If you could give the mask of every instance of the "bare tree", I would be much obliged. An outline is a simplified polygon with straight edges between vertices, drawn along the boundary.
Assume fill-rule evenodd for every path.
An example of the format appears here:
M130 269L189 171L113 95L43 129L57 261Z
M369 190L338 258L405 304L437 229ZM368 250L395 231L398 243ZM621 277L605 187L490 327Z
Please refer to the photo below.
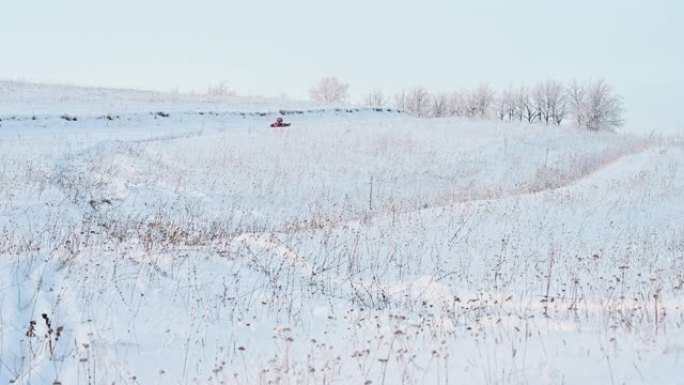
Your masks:
M494 94L489 85L483 83L471 93L470 106L469 106L471 110L482 118L486 118L494 100Z
M501 101L499 102L503 105L505 117L507 117L510 122L516 117L516 113L518 108L517 103L517 99L516 94L512 87L509 86L507 90L503 91L500 97Z
M559 82L554 80L549 80L545 82L546 108L550 118L556 125L560 125L564 118L566 113L567 104L567 100L563 85Z
M346 101L348 94L349 84L341 83L336 77L325 77L320 80L313 86L309 90L310 98L315 101L330 103L342 103Z
M207 95L213 97L222 97L235 96L236 92L229 88L227 81L220 81L215 84L209 85L206 92Z
M522 86L516 90L514 95L515 99L515 117L518 121L522 121L525 117L525 108L523 102L526 98L525 94L528 92L526 87Z
M570 84L567 91L567 95L570 111L574 116L576 127L583 127L587 119L586 116L587 111L586 90L587 86L574 79Z
M364 104L367 106L385 106L388 102L384 95L383 91L377 88L372 90L367 94L365 95L364 100Z
M400 110L404 111L408 111L408 101L409 99L408 94L403 88L401 91L396 94L395 93L394 99L395 107Z
M430 115L436 118L443 117L448 115L449 111L448 95L443 93L438 93L431 95L430 102Z
M462 92L455 91L448 95L448 101L447 99L448 104L447 111L448 115L462 117L466 115L466 102L464 96Z
M496 114L498 119L502 121L506 119L511 121L516 117L517 101L516 94L512 87L509 86L509 88L501 92L499 96L496 99Z
M614 93L612 88L605 80L601 79L588 84L586 105L587 107L586 122L586 128L593 130L609 130L621 126L623 122L622 117L622 101L620 97Z
M601 79L582 84L574 80L568 88L567 93L571 109L578 127L583 127L593 131L602 130L608 130L622 126L622 101L620 97L614 94L612 87L605 80Z
M532 96L533 102L537 110L537 117L547 125L551 122L558 124L560 124L564 118L566 106L566 102L562 84L554 80L546 80L546 81L536 84L532 92Z
M535 104L533 100L530 96L530 91L525 87L520 87L518 94L518 103L521 110L521 118L525 119L530 123L534 122L538 116L538 112Z
M469 118L473 118L477 116L479 110L478 107L475 95L473 91L470 91L467 95L465 102L464 108L465 112L464 116Z
M553 121L556 125L560 125L564 119L567 112L567 102L565 98L564 96L561 102L555 110L552 110L551 116L553 120Z
M531 101L535 110L536 115L540 121L544 122L548 125L549 120L550 116L547 104L546 92L544 83L538 83L533 86L531 93Z
M475 90L469 90L463 92L463 116L470 118L476 116L479 110L479 105L477 96Z
M407 110L413 114L419 117L423 117L427 116L429 108L429 94L425 88L421 87L416 87L411 90L408 94L407 105Z
M496 117L500 120L502 121L506 119L508 109L507 104L508 104L506 99L505 99L503 94L500 95L500 96L496 98L496 104L495 102L496 112Z

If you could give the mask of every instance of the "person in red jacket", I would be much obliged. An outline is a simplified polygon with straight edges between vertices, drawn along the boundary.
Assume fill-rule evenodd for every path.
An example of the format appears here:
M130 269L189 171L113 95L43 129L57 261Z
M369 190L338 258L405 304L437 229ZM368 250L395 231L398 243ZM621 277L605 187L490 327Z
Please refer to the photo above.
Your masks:
M282 117L278 117L275 122L270 125L272 127L286 127L290 126L290 123L286 123L284 122Z

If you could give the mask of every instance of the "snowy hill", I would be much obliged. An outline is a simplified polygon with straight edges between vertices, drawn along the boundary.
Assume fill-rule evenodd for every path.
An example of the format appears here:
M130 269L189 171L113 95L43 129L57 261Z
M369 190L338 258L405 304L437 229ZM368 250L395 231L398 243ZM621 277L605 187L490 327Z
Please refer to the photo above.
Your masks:
M155 111L162 109L168 112L175 111L195 111L228 110L244 112L259 111L277 106L287 109L305 109L319 107L313 103L293 100L255 97L218 96L126 89L118 89L32 83L0 80L0 115L89 114L94 115L119 114Z
M322 108L304 103L270 100L207 101L195 96L15 84L11 92L3 82L0 109L0 381L27 384L63 383L178 384L330 383L533 384L680 383L684 369L684 294L684 144L674 140L658 140L561 128L449 119L419 120L395 111ZM294 126L278 130L267 126L281 109L295 112L285 116Z

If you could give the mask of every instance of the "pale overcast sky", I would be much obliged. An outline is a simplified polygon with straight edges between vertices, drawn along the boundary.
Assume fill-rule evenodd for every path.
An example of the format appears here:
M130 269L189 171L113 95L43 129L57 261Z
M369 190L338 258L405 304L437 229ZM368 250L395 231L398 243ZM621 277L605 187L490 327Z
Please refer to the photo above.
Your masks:
M422 85L431 90L451 90L487 82L497 89L548 78L566 81L570 79L606 78L625 98L627 129L682 131L678 113L684 99L684 2L677 0L518 0L452 1L442 0L354 0L340 1L306 0L271 1L186 0L2 0L0 30L0 78L72 83L76 84L204 91L209 84L225 80L241 94L281 95L306 99L308 87L321 76L335 76L349 84L355 97L376 86L391 94L403 87Z

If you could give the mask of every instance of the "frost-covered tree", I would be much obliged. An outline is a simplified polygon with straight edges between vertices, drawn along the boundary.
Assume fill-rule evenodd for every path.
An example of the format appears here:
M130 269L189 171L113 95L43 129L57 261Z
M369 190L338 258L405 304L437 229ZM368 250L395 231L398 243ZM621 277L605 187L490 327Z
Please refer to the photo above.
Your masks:
M448 95L448 108L447 106L448 111L448 115L462 117L466 115L466 104L464 95L462 92L454 91Z
M523 102L526 98L525 94L528 92L526 87L522 86L516 90L514 95L515 101L515 119L522 122L525 117L525 108Z
M587 95L587 102L588 110L586 127L591 130L596 130L611 129L622 126L622 101L621 97L615 94L612 87L604 80L602 79L592 82L590 82Z
M429 111L430 97L429 93L425 88L421 87L415 87L408 92L407 97L406 105L406 109L413 114L419 117L426 117Z
M586 86L578 81L574 79L567 88L567 97L570 110L574 118L575 124L578 127L583 127L586 120Z
M615 94L611 86L605 80L601 79L583 84L573 81L568 88L568 96L570 103L571 109L574 115L577 126L586 128L593 131L602 130L610 130L621 126L623 122L622 117L622 100L620 96Z
M535 110L535 114L541 122L545 122L548 126L549 116L547 105L546 94L545 92L544 83L537 83L532 87L531 92L531 102Z
M503 94L496 98L496 100L495 107L497 119L502 121L506 119L508 107L507 106L508 104L506 99L505 99Z
M518 109L516 93L512 87L510 87L503 91L500 97L500 104L504 109L503 113L508 120L511 121L516 117L516 113Z
M538 112L536 106L533 99L530 95L529 89L525 87L521 87L518 92L518 103L521 110L521 117L528 121L528 123L533 123L538 117Z
M470 118L477 116L478 112L480 109L480 104L477 97L476 90L466 90L462 92L462 104L463 116Z
M387 99L386 99L382 90L377 88L372 90L364 96L364 101L363 101L366 106L383 106L387 104Z
M448 95L444 93L436 93L431 95L430 100L430 116L437 118L447 116L449 113L449 102Z
M483 83L470 93L469 111L472 112L470 116L477 115L481 118L486 118L494 101L494 93L491 89L488 84Z
M517 106L517 100L516 93L512 87L508 87L508 88L501 92L499 96L496 99L496 115L498 119L502 121L507 119L507 120L511 121L515 118L516 114Z
M547 80L534 85L532 92L532 98L536 109L538 119L548 125L550 122L560 124L565 116L566 103L563 85L555 80Z
M394 100L394 104L397 109L404 111L408 111L408 99L409 99L407 91L403 89L396 94L395 93Z
M342 103L347 101L349 85L341 82L336 77L326 77L321 79L313 86L309 90L310 98L315 101L330 103Z
M211 85L207 87L206 95L213 97L220 97L235 96L236 92L229 88L227 81L221 81Z
M560 125L565 117L567 109L567 100L563 85L557 81L552 80L546 82L545 93L546 91L547 104L547 108L551 119L553 123Z

